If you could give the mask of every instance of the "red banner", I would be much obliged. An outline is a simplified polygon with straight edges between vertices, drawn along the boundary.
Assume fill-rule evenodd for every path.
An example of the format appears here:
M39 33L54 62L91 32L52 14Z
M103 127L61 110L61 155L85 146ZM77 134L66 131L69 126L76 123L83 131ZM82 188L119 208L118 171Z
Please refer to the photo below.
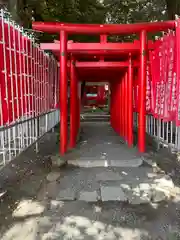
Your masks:
M176 67L175 63L176 53L176 41L174 32L170 32L155 43L155 48L150 54L150 63L151 67L152 85L151 95L152 99L152 114L157 118L163 119L163 121L171 121L175 120L176 112L176 84L177 86L175 74L176 76Z
M176 106L176 125L179 126L180 126L180 18L178 21L177 19L176 32L176 59L175 63L176 67L175 66L176 71L176 75L174 75L173 79L176 79L176 91L173 86L172 94L172 98L174 101L174 109ZM174 98L176 98L176 105ZM174 95L176 96L178 97L174 97Z
M20 28L16 28L12 23L0 19L0 35L1 39L0 48L0 55L1 59L0 64L0 84L1 88L0 97L0 126L14 122L22 118L34 117L54 109L59 100L59 85L58 66L54 57L47 54L42 51L37 44L34 44L32 39L22 32Z

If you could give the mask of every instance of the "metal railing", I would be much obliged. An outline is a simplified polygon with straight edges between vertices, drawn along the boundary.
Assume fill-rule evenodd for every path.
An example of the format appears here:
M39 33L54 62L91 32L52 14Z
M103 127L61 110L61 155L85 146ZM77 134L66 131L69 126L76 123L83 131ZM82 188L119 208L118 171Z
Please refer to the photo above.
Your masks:
M146 115L146 133L152 137L157 143L163 147L169 148L172 152L179 152L180 150L180 127L177 127L174 122L165 122L160 119L157 119L155 118L151 115ZM134 127L137 128L138 126L138 113L134 112Z
M53 56L46 53L40 49L39 45L35 43L33 37L24 32L23 28L15 24L2 9L0 12L0 74L0 168L1 168L11 161L22 152L34 143L36 143L36 149L38 152L38 139L42 137L47 132L51 130L59 121L59 110L55 109L59 100L58 73L59 69L56 60Z

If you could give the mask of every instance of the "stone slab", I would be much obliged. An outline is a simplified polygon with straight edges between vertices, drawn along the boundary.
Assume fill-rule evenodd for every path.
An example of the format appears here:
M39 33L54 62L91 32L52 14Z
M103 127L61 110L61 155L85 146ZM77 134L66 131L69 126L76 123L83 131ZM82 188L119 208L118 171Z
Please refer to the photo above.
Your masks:
M68 163L69 165L73 165L79 167L87 168L100 167L109 167L109 163L108 160L102 160L104 159L98 160L99 159L95 160L94 158L85 158L84 156L84 160L69 160Z
M76 194L74 190L69 188L63 190L61 190L57 196L56 199L56 201L74 201L76 198Z
M102 172L97 174L96 176L96 180L99 181L115 181L122 180L123 178L120 174L112 171L104 171Z
M152 185L148 183L141 183L137 185L132 186L134 185L133 184L125 189L124 187L123 189L128 199L128 201L129 203L134 205L138 204L149 203L151 202L152 194Z
M143 164L143 160L141 158L137 158L128 160L115 160L101 159L95 159L94 157L90 158L91 157L87 158L85 156L83 160L70 160L69 159L68 164L80 167L90 168L97 167L136 167L136 168L141 166Z
M122 160L110 160L109 165L112 167L140 167L143 163L143 162L142 158L133 158L135 159L124 160L120 159Z
M21 184L19 188L21 192L27 196L31 197L35 196L40 189L44 179L43 176L40 175L40 176L33 175L29 177L28 181L24 184L23 185L23 181Z
M137 182L135 183L131 178L131 181L110 181L102 182L101 185L101 197L102 201L126 201L130 203L131 204L135 205L154 202L155 203L157 203L163 201L167 199L167 194L163 193L164 189L159 190L154 182L147 179L147 181L143 182Z
M121 186L128 199L128 202L132 204L136 204L149 203L151 202L156 203L166 200L166 199L171 196L167 196L166 187L158 188L159 187L155 184L155 180L151 181L147 180L138 184L133 182L130 182L125 184L121 184Z
M97 202L98 200L98 196L97 191L92 191L90 192L86 191L82 191L81 193L80 191L79 198L78 200L82 201L91 202Z
M167 197L163 191L155 190L154 191L152 198L152 202L154 203L158 203L163 201L167 199Z
M120 186L101 186L100 190L101 194L101 200L104 201L127 201L127 198L124 192Z
M57 181L60 177L60 172L50 172L47 176L47 178L46 176L47 181L52 182Z
M19 218L22 217L26 217L34 215L42 214L44 212L45 208L44 204L40 202L32 200L24 200L20 201L16 208L13 212L12 216L15 217Z
M51 210L55 210L59 209L63 207L64 203L63 201L51 200L50 203L50 208Z
M140 196L133 194L132 190L130 193L129 191L128 197L127 195L128 201L129 203L133 205L137 205L150 203L150 201L151 203L150 198L147 194L148 193L145 193Z
M175 187L173 182L171 178L167 175L162 176L161 178L157 178L155 181L155 182L158 187L165 188L173 189Z

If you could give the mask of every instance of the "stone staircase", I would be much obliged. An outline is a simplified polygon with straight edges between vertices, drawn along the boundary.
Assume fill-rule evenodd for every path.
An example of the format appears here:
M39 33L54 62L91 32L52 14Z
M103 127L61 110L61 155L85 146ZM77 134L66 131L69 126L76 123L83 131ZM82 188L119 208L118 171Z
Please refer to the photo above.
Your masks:
M107 113L101 112L103 113L82 113L81 116L81 122L109 122L110 118L110 115Z

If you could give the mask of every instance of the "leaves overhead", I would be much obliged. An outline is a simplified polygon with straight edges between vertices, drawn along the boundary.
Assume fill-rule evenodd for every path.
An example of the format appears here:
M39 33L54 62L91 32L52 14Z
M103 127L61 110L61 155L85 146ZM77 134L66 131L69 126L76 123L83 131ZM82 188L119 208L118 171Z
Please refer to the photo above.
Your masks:
M77 23L105 23L106 9L98 0L39 0L38 1L32 0L19 0L20 19L23 19L23 24L26 28L30 28L32 20L39 21L55 21ZM55 37L47 34L38 34L42 41L48 41ZM74 36L70 39L81 41L89 41L89 37L85 36ZM96 37L90 37L91 41L97 41Z
M30 28L32 20L39 21L55 21L77 23L129 23L149 21L155 21L160 20L173 19L176 14L180 14L180 0L37 0L9 0L9 6L11 11L15 11L13 10L16 9L16 19L19 19L25 28ZM99 40L95 37L90 36L71 36L71 39L81 41L95 41ZM55 36L44 34L37 34L41 41L48 41L52 40ZM114 37L115 41L120 38Z
M116 0L113 1L109 0L105 0L104 2L108 10L107 13L107 20L108 22L117 23L129 23L140 22L149 21L164 20L168 17L167 16L165 9L165 5L166 5L164 0L126 0L122 1Z

